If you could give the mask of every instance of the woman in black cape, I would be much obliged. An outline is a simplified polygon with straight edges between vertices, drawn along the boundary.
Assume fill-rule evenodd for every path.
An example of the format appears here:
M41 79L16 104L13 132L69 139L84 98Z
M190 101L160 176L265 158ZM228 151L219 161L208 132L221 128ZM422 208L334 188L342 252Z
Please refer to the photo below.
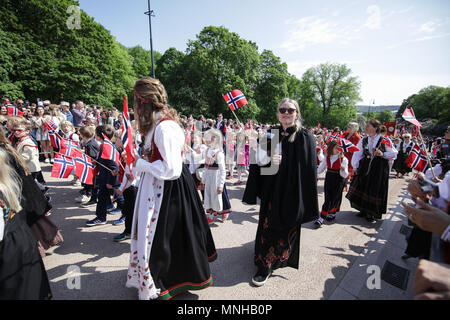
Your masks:
M263 141L260 141L257 158L258 164L251 164L249 176L243 198L243 202L250 204L256 204L259 197L261 201L258 227L255 242L254 262L257 267L257 272L252 279L253 284L260 286L266 282L273 270L285 267L298 268L301 224L314 221L319 217L317 186L316 141L314 135L300 125L300 110L297 102L290 99L283 99L278 109L278 118L281 124L268 132L267 147L267 153L261 150ZM278 130L280 139L276 141L276 130ZM275 166L278 170L270 170Z
M38 248L38 244L28 225L32 224L45 213L48 203L31 177L25 174L24 168L20 164L20 157L11 146L0 141L0 153L2 160L2 181L10 177L7 186L0 189L12 188L13 183L19 191L17 198L20 203L20 210L5 190L0 190L0 206L4 215L0 219L3 219L3 234L0 244L0 299L13 300L29 300L48 299L52 297L47 274Z

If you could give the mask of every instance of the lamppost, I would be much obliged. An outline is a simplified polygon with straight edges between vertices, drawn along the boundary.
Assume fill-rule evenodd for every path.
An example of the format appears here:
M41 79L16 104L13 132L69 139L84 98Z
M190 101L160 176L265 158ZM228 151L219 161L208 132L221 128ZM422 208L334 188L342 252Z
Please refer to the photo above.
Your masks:
M144 14L149 16L149 22L150 40L151 57L152 63L152 77L155 78L154 61L153 49L152 34L151 19L152 15L154 18L153 11L150 7L150 0L148 0L148 11Z

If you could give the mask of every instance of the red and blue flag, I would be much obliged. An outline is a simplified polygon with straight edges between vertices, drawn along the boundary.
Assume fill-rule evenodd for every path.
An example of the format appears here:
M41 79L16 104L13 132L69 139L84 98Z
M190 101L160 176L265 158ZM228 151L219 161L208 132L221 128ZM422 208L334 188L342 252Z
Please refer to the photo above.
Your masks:
M81 183L91 185L93 184L94 172L94 165L92 164L92 160L84 154L81 154L81 157L78 157L74 158L75 164L75 172L78 178L80 179Z
M249 103L248 102L244 94L239 90L231 90L233 91L226 93L228 94L223 95L224 98L227 103L232 111L234 111L243 106L247 105Z
M54 159L53 167L52 168L51 177L60 178L68 178L72 172L74 167L74 162L72 158L64 155L62 154L56 153Z
M7 108L8 116L23 116L23 112L15 106L11 104L7 104Z
M102 151L101 154L100 158L102 159L111 160L115 162L119 165L120 161L120 155L113 143L104 135L104 142L101 146Z

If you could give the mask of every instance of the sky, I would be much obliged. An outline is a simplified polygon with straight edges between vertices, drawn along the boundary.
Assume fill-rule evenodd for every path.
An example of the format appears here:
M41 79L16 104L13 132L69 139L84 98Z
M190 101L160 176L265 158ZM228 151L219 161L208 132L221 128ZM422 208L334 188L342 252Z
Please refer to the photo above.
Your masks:
M153 49L161 53L172 47L185 52L188 40L194 40L205 26L223 26L245 39L256 43L260 52L270 50L288 65L288 71L300 78L307 69L325 62L345 64L351 68L353 76L357 76L361 83L361 105L400 105L404 99L430 85L450 87L450 0L397 0L393 1L367 0L215 0L151 0L151 8L156 16L152 18ZM150 42L148 17L144 14L148 9L148 0L79 0L81 9L110 31L116 40L127 47L138 45L150 50Z

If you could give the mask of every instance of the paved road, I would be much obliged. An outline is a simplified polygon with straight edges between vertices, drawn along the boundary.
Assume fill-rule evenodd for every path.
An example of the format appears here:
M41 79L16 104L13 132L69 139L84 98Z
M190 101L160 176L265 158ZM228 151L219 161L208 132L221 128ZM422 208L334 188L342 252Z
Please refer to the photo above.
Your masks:
M351 209L348 200L344 198L341 212L335 221L316 230L312 222L302 227L299 270L288 268L276 270L264 287L256 288L250 282L255 270L253 263L253 244L257 226L259 205L243 205L241 199L245 186L227 185L232 203L233 212L225 223L217 222L211 226L219 258L211 264L214 286L204 290L184 293L174 299L224 300L301 299L309 300L332 299L409 299L413 296L412 289L417 259L411 259L405 262L400 259L406 245L404 237L399 231L402 224L407 222L399 202L407 197L406 179L390 179L388 213L382 221L372 224L361 218L355 217L355 211ZM44 177L51 188L49 192L54 207L51 218L60 228L65 241L61 246L51 248L44 260L55 299L67 300L78 299L137 299L137 290L125 287L129 255L129 240L118 244L112 241L114 236L123 231L123 226L114 226L110 223L121 215L108 215L109 224L90 228L85 227L85 221L94 217L95 207L87 209L81 208L73 200L78 194L79 187L73 187L68 180L59 180L50 177L51 166L43 165ZM409 270L409 279L406 290L401 290L384 281L380 282L380 288L370 289L366 286L369 276L367 267L374 265L382 269L387 260ZM319 207L323 202L323 176L319 181ZM70 277L76 274L73 270L82 272L78 283Z

